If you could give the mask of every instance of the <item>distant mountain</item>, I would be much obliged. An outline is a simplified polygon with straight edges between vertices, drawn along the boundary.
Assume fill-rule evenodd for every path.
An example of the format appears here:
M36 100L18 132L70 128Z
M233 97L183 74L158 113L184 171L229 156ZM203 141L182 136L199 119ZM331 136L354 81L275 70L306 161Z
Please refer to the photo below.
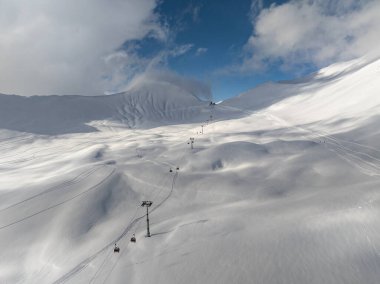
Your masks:
M94 121L101 120L109 120L122 123L127 127L138 127L147 128L161 125L201 120L202 107L208 108L208 102L201 101L195 96L187 91L167 82L150 82L136 85L126 92L107 96L39 96L26 97L13 95L0 95L0 128L11 130L41 134L59 134L97 131L87 123Z

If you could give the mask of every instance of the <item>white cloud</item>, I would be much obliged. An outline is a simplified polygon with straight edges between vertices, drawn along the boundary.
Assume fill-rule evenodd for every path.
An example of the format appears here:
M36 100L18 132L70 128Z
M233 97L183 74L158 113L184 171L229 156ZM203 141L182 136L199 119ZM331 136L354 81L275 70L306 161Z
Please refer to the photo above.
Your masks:
M337 61L350 59L364 55L380 53L380 1L374 0L294 0L279 6L274 5L261 11L259 15L253 20L254 32L245 46L246 56L242 69L249 70L261 67L265 64L280 63L283 68L294 68L310 63L321 66Z
M168 30L159 25L154 10L157 4L155 0L66 0L62 1L42 0L0 0L0 92L26 95L69 94L98 95L123 82L143 65L147 63L132 52L117 50L125 41L142 39L148 35L162 40L166 39Z
M208 48L201 47L196 50L196 55L199 56L207 52L208 50Z
M170 50L168 55L172 56L173 57L177 57L183 55L188 52L192 49L194 45L192 44L185 44L177 46L176 46Z
M130 49L123 50L113 53L105 58L106 66L109 66L106 70L106 74L112 74L112 76L107 76L108 84L109 88L106 94L121 92L129 88L131 81L135 81L138 77L140 82L144 78L148 78L145 74L155 74L161 72L168 75L168 72L173 75L172 78L175 77L173 72L170 72L165 69L169 58L179 57L187 53L193 48L193 44L185 44L181 45L169 44L168 45L152 57L146 58L138 56L133 45ZM182 77L176 76L181 80L182 80Z
M251 12L253 17L257 16L264 7L264 5L263 0L253 0L251 4Z

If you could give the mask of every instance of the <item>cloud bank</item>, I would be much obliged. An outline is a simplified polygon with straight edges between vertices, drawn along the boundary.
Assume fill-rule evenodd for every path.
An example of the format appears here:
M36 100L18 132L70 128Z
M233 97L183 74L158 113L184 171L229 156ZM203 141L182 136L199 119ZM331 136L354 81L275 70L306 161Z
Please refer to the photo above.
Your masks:
M359 57L369 54L376 56L380 55L380 1L376 0L293 0L281 5L274 5L262 10L252 21L254 30L245 47L245 56L242 68L244 70L260 69L265 65L278 64L284 69L298 68L305 64L312 64L318 67L335 62ZM252 5L253 13L257 13L257 5Z
M98 95L123 83L145 64L132 50L120 50L125 41L138 40L148 36L164 41L167 36L167 30L159 23L158 18L154 11L157 5L156 0L67 0L63 1L41 0L0 0L0 93L13 93L21 95L48 95L53 94Z

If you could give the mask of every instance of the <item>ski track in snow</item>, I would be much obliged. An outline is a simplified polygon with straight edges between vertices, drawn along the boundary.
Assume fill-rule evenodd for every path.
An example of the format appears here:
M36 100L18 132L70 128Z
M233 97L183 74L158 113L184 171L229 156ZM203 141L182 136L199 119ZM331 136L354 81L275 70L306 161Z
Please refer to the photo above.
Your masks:
M370 155L367 153L359 151L356 151L345 146L337 139L325 133L317 132L307 128L296 125L296 126L290 124L284 120L272 114L265 114L274 121L279 122L284 126L295 129L302 132L305 132L311 136L304 136L312 141L325 144L330 149L336 153L341 157L343 157L346 161L355 166L364 173L368 175L375 176L380 176L380 159ZM370 147L363 145L359 145L364 148L368 148ZM365 158L372 160L370 161L366 160Z
M269 119L280 124L281 126L297 130L301 132L304 132L309 135L303 135L307 140L319 143L324 143L332 151L349 163L353 165L367 175L376 176L380 176L380 158L375 157L367 153L351 149L347 146L344 146L343 143L350 143L362 147L362 148L374 150L380 153L379 151L372 147L358 143L348 141L344 141L340 139L335 138L331 135L325 132L312 130L298 125L293 125L281 118L271 113L267 112L263 115ZM240 111L249 115L257 115L259 112L246 110L228 106L223 106L224 109L229 110ZM371 161L365 160L370 159Z
M57 280L52 283L57 284L66 282L77 274L81 272L95 259L100 255L106 251L111 249L115 243L117 243L123 239L127 234L139 221L143 219L146 215L135 218L141 206L138 206L134 214L126 227L120 235L111 242L106 245L95 253L84 260L78 264L72 269L67 273L62 276ZM176 172L173 177L173 178L169 192L165 198L150 210L150 213L152 213L159 208L169 199L173 192L176 180L178 177L178 172ZM128 241L126 246L118 256L117 260L113 263L111 270L105 275L107 275L103 283L107 280L109 276L112 272L117 264L118 261L121 256L127 249L129 243ZM107 254L106 258L101 265L99 269L103 266L103 264L108 258L112 254ZM166 188L161 188L158 195ZM92 283L96 278L90 280ZM155 200L155 197L150 199ZM99 273L96 271L95 275Z
M0 217L0 241L4 237L4 255L7 259L0 262L0 282L70 283L250 283L366 283L377 283L380 269L380 239L377 235L380 196L376 190L380 183L380 152L375 146L356 142L345 132L345 139L338 138L343 129L330 121L350 120L346 129L355 130L357 109L370 118L377 115L370 103L377 104L375 92L368 88L359 99L357 85L367 87L369 79L376 81L377 76L372 65L362 69L345 73L338 70L339 80L331 80L329 73L336 74L335 66L302 83L261 86L258 91L211 107L164 85L150 89L139 89L135 92L99 98L101 117L97 120L79 119L78 127L85 125L98 130L92 133L31 134L9 131L0 134L0 148L5 154L0 157L0 172L2 179ZM55 219L61 205L65 214L52 225L62 227L62 236L56 236L53 228L44 235L11 235L32 225L37 229L46 211ZM154 219L154 237L148 240L141 239L145 208L140 206L140 200L153 200L150 213ZM138 243L131 245L126 235L138 234ZM365 132L363 141L373 142L377 137ZM194 151L187 143L190 137L196 138ZM114 254L112 248L116 242L121 249L120 254ZM314 113L303 121L302 114ZM257 95L259 91L268 96L263 99ZM18 270L9 266L20 262ZM281 91L277 98L268 95ZM353 103L344 104L353 97ZM300 90L300 96L292 93Z
M51 192L63 189L67 187L70 187L76 184L89 177L94 173L106 165L100 165L100 166L86 170L81 173L70 180L62 182L62 183L56 186L53 186L39 193L27 198L12 204L0 209L0 214L4 211L5 211L19 205L39 197Z
M135 225L145 217L145 215L135 218L139 208L139 206L130 222L119 236L92 255L88 257L78 264L67 273L62 276L53 283L65 283L87 268L89 264L101 255L108 251L104 259L96 272L89 282L96 282L99 275L107 275L104 279L103 283L107 283L109 277L117 265L119 260L125 253L127 249L129 242L113 262L109 270L104 273L105 265L112 254L110 251L114 243L121 241L132 229ZM366 163L362 157L355 155L363 155L368 158L372 158L376 161L376 158L370 156L365 153L354 151L336 142L331 136L323 135L316 135L305 129L297 126L292 127L314 135L315 138L324 138L328 141L327 145L335 146L334 151L340 156L351 162L354 157L368 165L375 167L372 163ZM8 209L49 192L57 190L63 187L72 185L89 176L99 168L96 168L85 171L70 181L64 183L57 187L53 187L42 192L36 195L21 201L0 210L0 212ZM23 221L68 202L95 188L106 180L116 170L113 170L107 177L98 184L83 192L67 200L44 209L13 223L0 227L0 230ZM152 213L166 202L170 197L173 192L178 173L175 173L173 177L171 188L167 196L160 202L156 206L152 208L151 213ZM175 168L174 164L166 162L159 162L154 160L143 158L143 160L159 167L166 166ZM291 127L281 119L272 115L265 115L276 122L281 122L284 126ZM151 186L157 186L135 177L129 176L133 179ZM157 192L153 200L159 195L164 188L161 186L161 190ZM180 145L185 142L180 142L174 145ZM52 147L51 150L60 147ZM358 166L357 162L352 164ZM83 144L88 145L85 141ZM315 141L314 137L311 141ZM99 166L104 168L104 165Z
M50 210L67 203L88 193L94 190L95 190L109 178L115 172L114 168L106 177L96 184L85 190L65 200L38 211L27 216L21 218L9 223L0 225L0 230L2 230L19 223L29 219L45 212Z

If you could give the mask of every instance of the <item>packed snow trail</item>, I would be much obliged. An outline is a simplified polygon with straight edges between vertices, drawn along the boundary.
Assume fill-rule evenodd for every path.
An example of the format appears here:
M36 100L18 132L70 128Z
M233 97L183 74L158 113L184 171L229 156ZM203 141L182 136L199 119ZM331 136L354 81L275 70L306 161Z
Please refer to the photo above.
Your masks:
M375 157L367 153L351 149L347 146L344 146L341 141L331 135L324 132L318 132L312 129L297 125L293 125L281 118L268 111L261 113L269 119L285 127L292 129L292 128L302 133L306 133L308 135L300 134L310 141L312 141L320 143L324 143L328 149L334 152L340 157L349 163L356 167L366 175L375 176L380 176L380 158ZM252 111L240 109L235 107L227 106L220 106L227 110L239 110L248 115L255 115L260 114L256 111ZM366 145L360 144L354 142L344 141L344 142L358 145L364 148L373 150L378 151L372 147ZM373 162L367 160L369 159Z
M146 214L136 218L137 213L142 206L138 205L134 213L127 226L121 234L116 238L94 254L84 260L77 265L67 273L60 277L58 280L54 281L54 284L64 283L87 267L92 261L107 250L113 251L111 249L115 243L119 243L130 231L138 222L145 218ZM173 177L169 193L167 195L160 203L153 207L150 211L152 213L166 202L170 197L174 189L175 183L178 176L178 171L173 176ZM117 261L113 265L111 269L107 274L107 276L103 283L106 281L116 265L118 260L121 256L127 249L129 243L128 241L126 247L122 249L121 248L121 252L118 256ZM90 281L95 281L99 270L101 270L104 265L102 263L101 265L94 275L95 278ZM107 262L111 254L107 254L105 260L102 262ZM161 188L157 195L159 196L161 192L165 188L161 187ZM152 200L156 200L153 197Z
M317 131L313 130L297 125L291 125L287 122L279 117L269 113L265 115L274 121L279 122L284 126L295 129L302 132L305 132L311 136L304 136L305 138L309 137L310 141L317 141L326 145L328 149L334 152L348 162L356 167L360 170L365 174L372 176L380 176L380 159L372 156L364 152L354 150L344 145L334 138L329 134L323 133L318 133ZM373 160L371 162L365 159L365 158ZM371 147L365 146L366 149Z
M52 283L58 284L59 283L64 283L87 267L90 262L92 261L102 253L112 248L114 244L120 241L140 219L144 218L144 216L143 216L136 219L132 220L120 235L113 241L109 243L101 249L99 250L95 253L78 264L72 269L67 273L62 276L57 280Z
M124 254L128 247L129 243L128 240L126 244L123 248L122 246L121 252L118 253L116 259L113 263L110 270L106 273L106 277L105 277L103 282L101 283L107 283L107 281L112 272L113 271L122 255ZM96 272L90 282L91 283L96 280L97 274L102 271L103 266L109 261L109 257L112 255L112 251L110 248L108 253L107 253L105 258L101 265ZM132 218L131 219L130 224L136 220L134 224L138 223L141 219L145 217L145 215L137 218L136 217L141 207L139 204ZM120 238L119 242L122 240ZM133 227L129 228L132 229L132 228Z
M25 162L29 162L38 159L50 157L53 157L66 154L68 150L69 151L75 150L79 151L84 150L88 148L88 142L85 142L69 148L64 150L62 150L62 146L58 146L46 147L44 149L33 152L27 155L27 157L20 158L7 160L0 160L0 166L2 165L6 165L19 164ZM59 150L61 151L56 151L53 153L39 155L35 155L42 152L52 151L53 150ZM24 153L20 153L18 154L14 154L8 155L13 158L17 156L24 155L26 154ZM79 148L77 147L82 145L86 145L81 148L77 149ZM3 156L2 159L7 157L8 156Z
M173 178L170 191L169 192L165 198L158 204L155 206L150 210L150 214L151 214L160 207L169 199L173 192L176 180L178 177L178 171L174 174ZM117 255L116 261L113 264L109 272L107 273L105 278L103 282L101 283L107 283L107 281L111 275L118 263L120 258L121 258L124 253L124 251L127 251L128 245L131 243L127 241L127 243L121 253ZM144 214L144 215L136 219L138 220L137 223L143 218L145 218L146 214ZM160 195L161 191L160 193L159 191L156 197ZM153 200L155 200L155 198L150 199ZM153 233L152 237L154 235Z
M96 172L106 166L105 164L97 166L84 171L70 180L65 181L58 185L54 186L51 187L39 193L27 198L0 209L0 213L7 210L19 205L27 202L44 195L55 191L63 189L67 187L71 187L76 184L89 177Z
M111 249L109 249L104 259L98 269L96 270L94 275L93 276L90 280L89 284L91 284L97 279L99 272L101 272L103 268L104 264L105 265L109 258L112 254L113 253Z
M99 188L99 186L106 182L114 173L117 169L112 169L112 170L108 175L95 185L63 201L38 211L34 213L6 224L0 225L0 230L2 230L14 225L22 222L38 215L45 212L60 206L80 197L86 194Z

